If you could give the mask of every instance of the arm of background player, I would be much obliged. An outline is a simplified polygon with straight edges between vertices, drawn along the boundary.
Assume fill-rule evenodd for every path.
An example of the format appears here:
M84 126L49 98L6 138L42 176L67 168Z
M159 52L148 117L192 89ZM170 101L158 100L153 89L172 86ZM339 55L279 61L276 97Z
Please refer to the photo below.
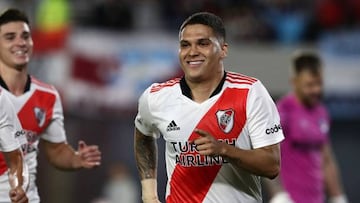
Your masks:
M8 152L3 152L6 162L9 167L9 181L11 188L9 194L12 201L13 202L28 202L28 200L24 191L23 186L24 182L23 175L23 159L21 151L17 149L17 150L12 151Z
M339 202L344 203L342 202L347 202L346 198L343 193L341 181L336 161L332 152L331 146L332 145L328 144L323 147L324 167L324 176L326 189L328 194L330 198L330 202ZM332 198L335 201L331 201ZM341 201L340 201L336 199L341 199Z
M273 179L279 174L280 168L280 145L276 144L251 150L247 150L241 149L217 140L210 134L208 132L198 129L194 131L202 137L197 139L193 143L197 145L198 152L202 155L220 155L227 158L231 163L238 167L246 170L253 174Z
M286 192L281 183L280 177L279 176L272 180L265 178L262 179L264 187L269 194L270 199L269 202L270 203L294 203L289 194Z
M101 153L96 145L88 146L82 141L79 142L78 151L76 151L68 144L64 142L54 143L41 139L41 143L44 148L45 153L48 160L52 165L59 169L64 170L73 170L83 168L92 168L100 165L101 159Z
M135 127L134 144L135 155L137 166L141 180L142 190L142 198L143 202L158 202L157 185L157 158L158 156L156 139L152 136L147 136L142 133L137 129Z
M264 184L266 190L270 197L274 197L277 193L284 192L284 188L282 187L281 182L279 177L277 177L272 180L271 180L267 178L263 178L262 180Z

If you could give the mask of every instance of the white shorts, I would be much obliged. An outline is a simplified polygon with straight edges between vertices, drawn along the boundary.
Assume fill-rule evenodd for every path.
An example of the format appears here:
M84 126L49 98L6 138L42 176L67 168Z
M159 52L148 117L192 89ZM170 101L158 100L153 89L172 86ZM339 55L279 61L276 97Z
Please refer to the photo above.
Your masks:
M4 173L4 174L0 176L0 203L11 203L11 201L9 197L10 186L8 181L8 177L7 173ZM40 203L40 199L38 193L37 187L35 183L36 179L36 178L35 174L30 174L29 177L29 187L26 193L29 200L29 203Z

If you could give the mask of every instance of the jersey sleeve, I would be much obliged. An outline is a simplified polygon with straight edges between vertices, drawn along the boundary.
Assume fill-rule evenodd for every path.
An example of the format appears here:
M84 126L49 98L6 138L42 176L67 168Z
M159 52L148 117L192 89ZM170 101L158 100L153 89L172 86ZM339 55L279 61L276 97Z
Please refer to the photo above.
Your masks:
M247 104L246 108L248 121L247 125L250 139L252 143L253 148L259 148L279 143L284 139L284 137L280 123L279 115L274 102L269 94L265 88L260 81L257 81L252 87L249 91Z
M138 111L137 115L135 119L135 127L143 134L147 136L152 136L156 138L158 138L160 135L154 124L150 107L150 88L149 88L140 96L138 104Z
M20 145L19 141L15 138L15 134L18 128L20 130L21 128L16 115L14 108L11 103L7 98L5 95L0 95L0 107L1 105L0 112L0 151L7 152L9 152L19 148L21 146Z
M64 126L64 119L62 106L60 97L58 93L56 91L56 99L53 110L53 114L52 119L49 125L46 129L42 134L41 138L45 140L53 143L57 143L66 142L66 136Z

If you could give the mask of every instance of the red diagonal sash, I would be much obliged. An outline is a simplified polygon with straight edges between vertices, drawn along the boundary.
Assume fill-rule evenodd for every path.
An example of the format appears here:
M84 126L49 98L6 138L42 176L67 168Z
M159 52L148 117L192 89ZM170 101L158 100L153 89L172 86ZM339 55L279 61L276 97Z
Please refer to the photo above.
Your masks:
M199 122L196 127L196 128L204 130L212 134L215 138L223 140L228 139L237 139L241 132L246 121L246 104L248 89L234 89L228 88L223 93L218 100L209 110ZM177 164L171 177L170 184L170 191L166 201L168 203L199 203L203 201L219 171L221 167L221 165L202 166L190 167ZM226 133L219 127L218 120L216 113L219 111L229 110L230 109L234 111L233 119L234 123L231 132ZM189 138L189 141L193 141L200 136L193 132ZM198 154L195 152L190 152L179 155L184 156L191 154Z

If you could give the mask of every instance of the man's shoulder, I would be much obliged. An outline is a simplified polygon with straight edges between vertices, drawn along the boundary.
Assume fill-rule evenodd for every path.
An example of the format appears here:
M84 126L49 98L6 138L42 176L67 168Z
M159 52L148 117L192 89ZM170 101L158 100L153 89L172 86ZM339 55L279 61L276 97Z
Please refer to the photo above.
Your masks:
M142 95L139 100L139 103L145 104L146 103L153 108L158 108L162 106L170 103L174 101L173 98L174 98L178 97L181 93L179 86L180 80L181 79L176 78L160 83L154 83L147 88Z
M277 103L278 106L289 106L294 105L294 104L296 101L295 95L291 94L293 93L288 93L290 94L287 94L283 96L279 99L278 99L276 103Z
M225 80L229 83L234 85L238 84L239 85L252 85L258 81L259 81L258 79L253 77L249 76L239 73L228 71L227 73L226 71L226 76Z
M45 90L46 91L54 93L58 93L57 92L56 88L52 85L42 81L37 78L33 76L31 76L31 84L34 85L35 89Z
M296 112L300 109L301 109L299 105L298 105L295 97L296 96L291 93L290 93L283 96L279 99L276 102L277 110L278 108L279 112L283 113L287 112L286 113Z
M169 90L171 89L180 83L181 78L176 78L160 83L155 83L150 86L150 94L161 92L166 92L164 91Z

